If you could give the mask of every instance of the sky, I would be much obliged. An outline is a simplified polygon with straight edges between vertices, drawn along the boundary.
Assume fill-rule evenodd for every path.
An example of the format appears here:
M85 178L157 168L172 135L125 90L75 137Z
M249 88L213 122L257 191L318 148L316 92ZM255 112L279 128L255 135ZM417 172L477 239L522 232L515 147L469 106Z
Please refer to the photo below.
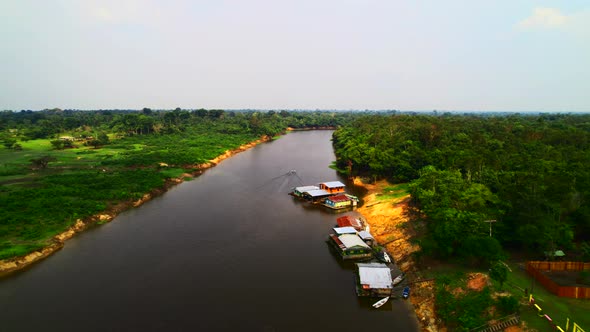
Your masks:
M226 109L382 109L413 110L590 112L590 1L584 0L496 0L492 1L452 0L191 0L0 0L0 110L59 108L66 109L175 109L213 108Z

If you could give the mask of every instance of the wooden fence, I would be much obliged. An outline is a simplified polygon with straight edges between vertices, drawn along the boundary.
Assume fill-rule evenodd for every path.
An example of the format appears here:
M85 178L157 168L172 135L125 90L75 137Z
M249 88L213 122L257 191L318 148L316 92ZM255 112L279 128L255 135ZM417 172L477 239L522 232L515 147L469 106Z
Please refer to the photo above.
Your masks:
M578 262L559 262L537 261L528 261L526 267L527 272L543 285L548 290L558 296L565 297L575 298L590 299L590 287L562 286L559 285L546 275L541 272L544 271L577 271L590 270L590 263Z

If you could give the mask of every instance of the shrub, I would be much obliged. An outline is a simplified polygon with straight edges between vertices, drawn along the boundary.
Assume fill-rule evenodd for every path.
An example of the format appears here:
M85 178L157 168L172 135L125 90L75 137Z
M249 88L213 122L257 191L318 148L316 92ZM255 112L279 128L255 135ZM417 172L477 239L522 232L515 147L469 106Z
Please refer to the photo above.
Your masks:
M503 315L507 315L512 314L518 312L519 308L519 303L517 299L513 296L512 295L508 296L503 296L499 297L496 301L496 306L497 308Z

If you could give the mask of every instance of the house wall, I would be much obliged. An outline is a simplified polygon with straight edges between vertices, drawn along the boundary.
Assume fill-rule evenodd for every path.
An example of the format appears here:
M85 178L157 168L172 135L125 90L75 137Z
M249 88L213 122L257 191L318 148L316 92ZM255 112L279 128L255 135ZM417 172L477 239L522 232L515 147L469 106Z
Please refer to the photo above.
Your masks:
M336 193L345 192L345 188L343 187L333 188L329 188L324 185L325 184L321 184L319 185L320 189L323 189L331 193Z

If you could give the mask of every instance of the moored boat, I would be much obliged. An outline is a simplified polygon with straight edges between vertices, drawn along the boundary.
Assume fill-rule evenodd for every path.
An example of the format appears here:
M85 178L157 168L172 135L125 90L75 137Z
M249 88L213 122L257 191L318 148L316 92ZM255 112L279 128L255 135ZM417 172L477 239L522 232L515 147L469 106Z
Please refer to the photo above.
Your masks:
M378 301L371 305L375 308L378 308L385 304L389 299L391 297L386 297Z
M393 281L393 286L395 286L403 281L404 277L405 277L404 273L402 273L396 277Z
M381 261L385 263L391 263L392 261L390 257L385 251L382 251L375 256Z
M411 287L407 286L403 288L402 296L405 300L406 299L410 296L410 288Z

